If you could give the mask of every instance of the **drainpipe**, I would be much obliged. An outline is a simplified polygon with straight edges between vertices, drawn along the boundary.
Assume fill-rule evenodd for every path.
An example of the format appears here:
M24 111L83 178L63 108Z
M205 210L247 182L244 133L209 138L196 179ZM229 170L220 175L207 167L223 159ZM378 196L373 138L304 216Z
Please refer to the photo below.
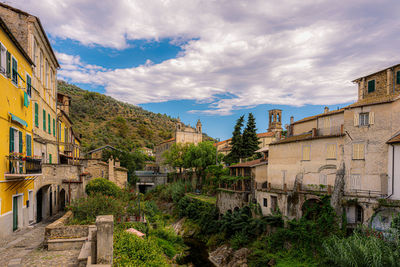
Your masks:
M390 195L386 197L387 199L391 197L394 193L394 172L395 162L394 164L395 156L395 152L394 145L390 145L392 146L392 191Z

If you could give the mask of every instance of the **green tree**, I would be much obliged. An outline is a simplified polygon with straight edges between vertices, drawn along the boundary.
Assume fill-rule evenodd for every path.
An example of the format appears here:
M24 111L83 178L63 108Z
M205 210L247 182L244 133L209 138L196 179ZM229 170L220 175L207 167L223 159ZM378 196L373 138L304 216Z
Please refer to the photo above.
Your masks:
M244 119L244 115L242 115L237 121L232 134L231 146L232 146L230 153L225 157L225 161L229 164L239 162L239 159L243 157L243 145L242 130Z
M216 158L216 148L213 144L213 142L208 141L202 142L197 145L191 144L188 146L187 151L184 155L184 166L187 168L194 168L196 175L197 179L196 183L201 186L202 182L202 178L204 177L206 168L211 165L215 164Z
M163 153L164 161L163 163L171 166L176 169L179 169L180 174L182 174L182 169L184 166L184 158L185 154L188 149L188 145L186 144L178 143L174 143L169 150L167 150Z
M255 151L259 149L259 144L260 144L256 131L257 131L256 126L255 119L252 113L249 113L246 127L243 133L242 142L243 157L251 157L255 152Z

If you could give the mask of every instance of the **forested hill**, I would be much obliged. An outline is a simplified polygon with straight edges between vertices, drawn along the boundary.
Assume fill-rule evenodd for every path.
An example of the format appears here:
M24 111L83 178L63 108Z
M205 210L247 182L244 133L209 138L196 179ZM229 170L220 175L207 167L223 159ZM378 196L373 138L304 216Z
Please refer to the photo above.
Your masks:
M111 97L95 92L84 90L76 86L59 80L58 85L58 91L71 97L70 117L73 123L73 128L76 133L82 134L82 149L86 151L108 144L124 150L132 150L138 147L145 146L152 148L157 144L172 137L175 129L175 124L177 120L165 114L158 114L144 110L143 108L116 100Z

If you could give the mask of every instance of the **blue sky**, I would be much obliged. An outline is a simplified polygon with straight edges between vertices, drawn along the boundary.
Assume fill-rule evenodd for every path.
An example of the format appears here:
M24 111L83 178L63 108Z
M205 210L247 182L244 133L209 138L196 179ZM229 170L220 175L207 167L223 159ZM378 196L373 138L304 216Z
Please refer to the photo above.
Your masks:
M58 72L58 77L88 90L97 91L152 111L179 117L187 124L195 125L197 120L202 119L204 131L211 136L222 140L230 137L235 121L240 115L254 112L259 132L265 132L268 126L267 115L269 109L278 108L283 110L283 124L288 123L291 115L295 120L322 112L325 105L334 110L357 100L357 87L350 81L399 62L400 46L399 22L400 4L394 0L383 0L378 3L372 0L335 1L334 5L329 0L309 1L281 0L277 6L276 1L260 0L216 1L196 0L186 1L180 0L160 1L146 0L128 1L66 0L55 1L13 0L8 3L38 16L49 36L62 68Z

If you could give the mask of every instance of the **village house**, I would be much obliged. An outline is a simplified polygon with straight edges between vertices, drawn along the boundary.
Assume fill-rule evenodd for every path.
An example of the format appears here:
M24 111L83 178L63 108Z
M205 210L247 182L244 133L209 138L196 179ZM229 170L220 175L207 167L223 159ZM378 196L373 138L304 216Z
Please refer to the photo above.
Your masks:
M390 223L393 212L397 212L397 208L387 207L396 205L399 196L395 184L400 183L400 177L395 163L398 158L398 136L400 129L400 103L399 99L400 85L400 64L391 67L352 81L358 85L358 101L344 108L332 111L326 108L323 113L297 121L291 120L287 138L276 141L269 146L268 167L268 177L263 181L259 181L256 186L257 201L261 205L264 216L278 209L287 218L298 218L302 216L306 207L310 205L318 205L321 194L328 194L332 196L331 202L337 213L341 214L345 211L349 225L354 226L359 223L372 223L373 227L385 229Z
M0 238L16 230L26 226L33 221L33 203L34 180L41 176L40 161L34 156L33 152L35 147L33 140L32 93L33 89L31 84L32 70L34 64L4 21L0 17L0 84L2 97L0 99L0 136L2 140L0 150Z
M173 144L179 144L177 143L185 144L189 144L191 143L196 145L202 141L202 125L199 119L197 123L195 129L191 127L187 127L183 125L179 118L178 120L175 132L174 137L168 140L164 141L155 147L155 152L156 162L159 167L159 172L164 173L171 171L171 168L163 163L164 160L163 155L164 152L172 147Z

